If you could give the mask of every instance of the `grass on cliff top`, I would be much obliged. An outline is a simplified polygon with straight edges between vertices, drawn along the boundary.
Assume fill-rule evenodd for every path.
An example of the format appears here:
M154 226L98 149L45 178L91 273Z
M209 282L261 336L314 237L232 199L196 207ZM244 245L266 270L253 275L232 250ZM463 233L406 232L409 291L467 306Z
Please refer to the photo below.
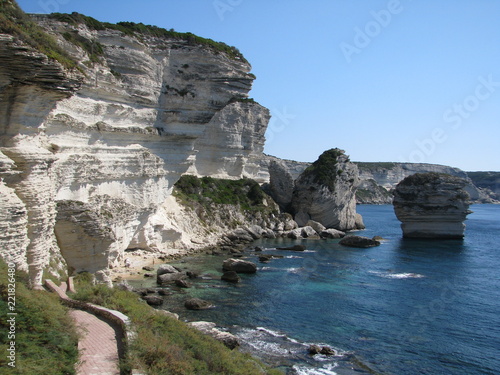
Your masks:
M244 210L253 210L261 208L267 196L256 181L249 179L230 180L226 179L218 179L210 177L199 178L191 175L184 175L175 183L175 193L178 197L201 203L205 208L209 208L213 204L223 204L238 205Z
M0 0L0 33L10 34L31 46L48 57L57 61L70 70L74 68L78 65L63 49L59 47L56 41L52 36L48 34L40 27L26 14L22 10L14 0Z
M303 177L312 177L314 182L325 185L333 192L336 179L338 175L343 172L337 167L338 159L340 156L344 155L344 151L336 148L325 151L321 154L318 159L303 172Z
M145 374L154 375L166 374L171 375L217 375L221 374L230 375L252 375L256 374L283 375L279 371L271 369L248 355L235 350L230 350L221 343L189 327L185 323L159 313L154 309L139 299L135 293L116 289L111 289L103 285L92 286L88 274L80 274L76 279L77 294L73 298L97 304L120 311L129 316L137 333L136 339L130 344L128 357L122 365L122 369L126 371L135 368L145 372Z
M8 267L4 261L0 259L0 329L1 333L0 338L0 374L19 375L51 374L56 375L76 374L74 368L78 358L78 350L77 346L78 338L74 324L67 312L67 308L61 305L57 296L48 292L30 290L26 287L28 280L27 274L16 269L15 296L15 311L11 310L14 300L8 297L14 290L9 279ZM8 352L11 341L15 342L15 352L16 356L15 369L9 366ZM12 316L6 315L10 312L16 312L15 319L15 337L9 336L11 327L8 321Z
M236 47L230 46L222 42L217 42L211 39L201 37L189 32L185 33L177 32L173 29L169 30L155 26L131 22L119 22L115 24L105 22L101 22L91 17L80 14L76 12L69 14L53 13L49 15L50 18L73 25L84 24L92 30L100 30L111 29L120 31L126 35L135 36L149 36L162 38L175 39L185 41L189 45L201 45L209 47L213 52L222 52L232 59L238 59L244 62L247 62L241 53Z

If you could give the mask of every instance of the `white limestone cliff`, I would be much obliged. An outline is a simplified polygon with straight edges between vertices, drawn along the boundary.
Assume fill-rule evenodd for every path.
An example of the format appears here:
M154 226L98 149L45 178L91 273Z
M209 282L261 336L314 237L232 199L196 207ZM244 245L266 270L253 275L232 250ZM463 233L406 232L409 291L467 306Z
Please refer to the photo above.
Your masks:
M244 59L214 50L204 45L178 39L143 35L127 35L113 29L93 30L83 24L70 24L36 15L35 20L67 51L79 62L79 70L69 71L56 62L10 35L0 34L0 198L0 240L2 257L13 259L20 267L28 270L33 284L40 284L44 270L48 269L52 259L63 260L53 254L62 254L69 270L92 271L112 267L123 260L125 250L138 248L168 254L193 245L191 240L183 239L184 224L176 222L171 195L173 185L183 173L231 178L248 177L263 181L260 163L269 111L257 103L246 99L254 78L249 72L251 67ZM67 40L65 34L73 35L102 50L96 62L84 48Z

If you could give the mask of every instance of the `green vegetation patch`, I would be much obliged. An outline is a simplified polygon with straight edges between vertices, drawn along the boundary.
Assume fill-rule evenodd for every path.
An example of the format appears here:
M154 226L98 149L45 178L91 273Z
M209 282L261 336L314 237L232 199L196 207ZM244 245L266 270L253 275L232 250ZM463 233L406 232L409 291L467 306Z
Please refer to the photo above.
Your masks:
M238 59L244 62L247 62L241 53L236 47L230 46L222 42L217 42L211 39L201 37L189 32L186 33L178 32L173 29L169 30L155 26L131 22L119 22L115 24L105 22L101 22L91 17L80 14L76 12L70 14L56 13L52 13L49 17L53 19L73 25L84 24L92 30L100 30L111 29L120 31L126 35L135 36L147 36L179 40L187 42L188 45L201 45L209 47L213 51L217 53L221 52L233 59Z
M249 179L230 180L226 179L218 179L210 177L199 178L195 176L185 175L179 179L175 185L175 192L178 197L201 203L207 209L214 204L223 204L238 205L245 210L251 210L256 209L262 206L267 196L256 181Z
M13 290L7 267L4 261L0 259L0 330L2 334L0 338L0 374L52 374L56 375L75 374L74 367L78 360L78 336L73 322L67 313L67 309L61 305L57 296L43 291L36 291L27 289L28 278L26 274L16 269L15 296L15 332L15 337L9 337L11 323L7 320L13 317L6 314L13 305L8 303L14 301L8 298ZM16 356L15 368L9 367L8 351L12 341L15 342Z
M26 14L25 14L14 0L0 0L0 32L12 35L44 54L48 57L59 62L65 67L71 69L77 66L76 61L69 56L62 48L60 48L56 41L52 36L48 34L40 27Z
M464 179L444 173L432 172L427 172L423 173L416 173L407 177L401 181L398 185L403 186L422 186L431 183L431 184L443 182L460 183L466 184L465 183Z
M278 375L283 373L276 370L271 369L248 355L235 350L230 350L221 343L189 327L185 323L159 313L140 300L135 293L116 289L111 289L103 285L92 286L88 274L81 274L76 279L76 287L78 292L73 298L97 304L120 311L129 316L137 333L137 337L130 345L128 357L122 365L124 371L135 368L151 375L163 374L180 375L217 375L221 374L230 375L248 375L261 374Z
M338 158L345 154L342 150L335 148L326 151L322 153L316 161L303 172L303 176L308 177L312 177L314 182L325 185L333 192L335 187L334 187L337 176L341 174L342 170L338 169Z
M391 162L355 162L356 166L357 165L360 170L364 170L371 171L381 169L391 169L395 167L397 163Z

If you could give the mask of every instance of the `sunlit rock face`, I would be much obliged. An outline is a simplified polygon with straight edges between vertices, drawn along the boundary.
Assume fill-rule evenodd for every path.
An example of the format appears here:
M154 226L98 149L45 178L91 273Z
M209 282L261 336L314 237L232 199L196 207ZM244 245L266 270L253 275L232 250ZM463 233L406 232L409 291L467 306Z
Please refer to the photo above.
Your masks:
M418 173L404 179L396 186L393 203L396 216L402 223L403 237L408 238L460 239L464 237L465 226L464 221L469 213L469 195L465 189L467 181L461 178L441 173Z
M247 98L254 76L249 73L251 66L243 59L204 46L177 39L125 34L114 29L92 30L82 24L68 24L38 16L34 19L67 51L79 62L79 69L71 71L10 35L0 34L0 195L3 202L0 209L0 243L4 258L12 257L20 266L29 270L33 283L40 283L43 271L49 266L51 254L63 254L69 269L93 271L113 266L123 260L125 250L138 248L165 253L172 251L172 246L186 247L172 219L164 216L170 211L164 206L171 194L173 185L183 173L230 178L248 177L263 181L260 163L269 113L267 109ZM91 58L91 52L69 41L68 34L75 35L101 51L97 58Z

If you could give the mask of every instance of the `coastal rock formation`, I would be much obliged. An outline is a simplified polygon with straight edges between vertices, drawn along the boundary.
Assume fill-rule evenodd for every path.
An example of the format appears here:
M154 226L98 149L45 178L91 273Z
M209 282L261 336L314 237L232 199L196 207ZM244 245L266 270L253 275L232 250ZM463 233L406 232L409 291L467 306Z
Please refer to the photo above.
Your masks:
M319 159L303 172L295 182L295 187L291 204L295 220L299 226L304 226L309 220L313 220L328 228L334 228L342 231L356 229L356 206L355 193L358 182L358 173L356 165L351 163L343 150L334 149L323 152Z
M480 192L480 195L485 197L484 203L500 203L500 172L467 172L468 177L471 179L475 186L477 186Z
M282 211L287 211L292 200L294 188L294 180L289 170L283 160L271 159L269 163L269 174L270 178L269 185L269 193L280 207Z
M371 162L354 162L358 166L360 182L356 195L358 204L391 204L392 200L392 192L398 183L407 177L417 173L428 173L430 172L447 174L465 179L467 183L464 189L468 192L471 200L478 203L494 203L495 199L489 196L487 192L481 191L480 186L471 179L468 172L465 172L459 169L443 165L420 163Z
M463 238L465 226L463 222L469 213L469 196L465 188L467 181L461 178L441 173L418 173L406 178L397 185L394 194L394 209L397 217L402 223L403 238L429 238L444 239Z
M189 326L196 329L201 332L210 336L223 343L227 347L231 349L238 347L240 343L237 337L233 335L228 332L222 331L216 328L216 324L211 322L200 321L198 322L192 322L188 323Z
M130 24L113 27L77 14L48 16L32 16L41 28L38 32L49 34L67 54L66 61L74 61L75 69L69 69L14 35L0 34L0 192L2 199L0 216L0 252L2 257L12 259L20 269L28 270L33 284L40 284L43 272L62 265L74 271L95 271L123 263L125 250L140 249L167 254L204 245L193 243L194 232L184 231L190 212L179 221L176 214L184 212L171 196L174 184L185 172L235 179L247 176L263 182L261 161L269 110L247 98L255 77L250 72L251 66L236 49L195 36L148 27L140 31Z

